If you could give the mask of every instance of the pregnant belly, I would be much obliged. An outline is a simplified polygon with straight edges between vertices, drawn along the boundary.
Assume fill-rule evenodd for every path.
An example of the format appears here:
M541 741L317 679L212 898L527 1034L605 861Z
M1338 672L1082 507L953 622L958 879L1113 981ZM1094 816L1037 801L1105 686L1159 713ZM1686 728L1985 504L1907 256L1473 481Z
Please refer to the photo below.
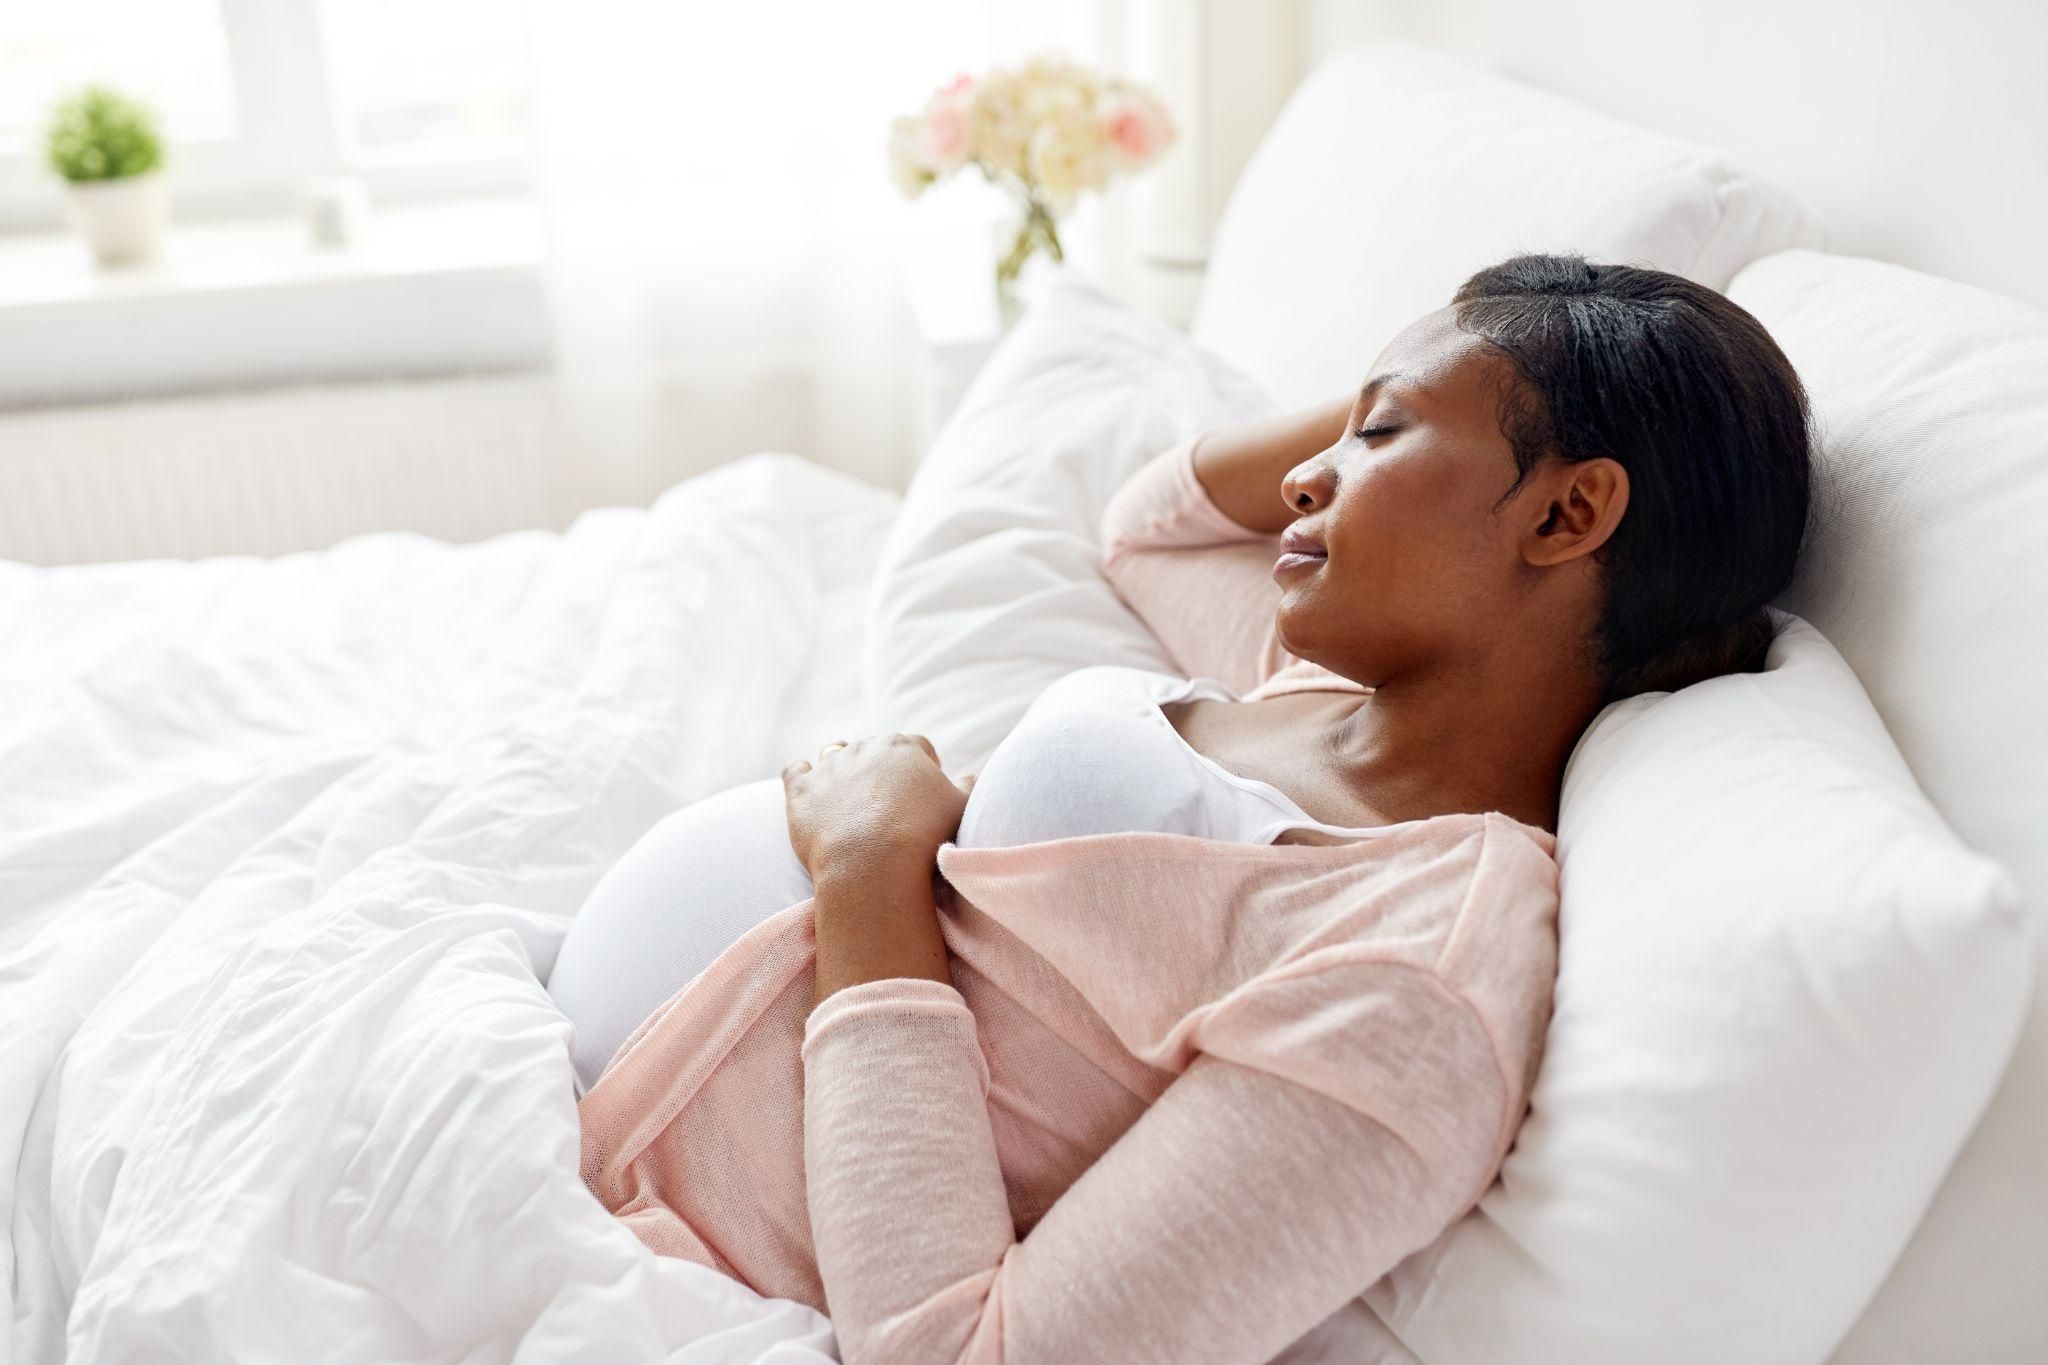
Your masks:
M782 783L779 776L730 788L682 807L652 827L597 884L568 931L547 984L550 995L574 1024L573 1056L580 1092L590 1086L634 1028L741 936L770 915L812 896L812 882L789 843Z

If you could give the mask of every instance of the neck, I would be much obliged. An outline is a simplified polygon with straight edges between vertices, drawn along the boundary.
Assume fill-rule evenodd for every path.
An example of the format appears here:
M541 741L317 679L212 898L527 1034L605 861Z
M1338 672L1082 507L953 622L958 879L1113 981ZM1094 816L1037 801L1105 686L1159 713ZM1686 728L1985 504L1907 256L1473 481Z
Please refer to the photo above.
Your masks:
M1462 668L1441 668L1398 675L1378 684L1370 696L1331 725L1325 742L1333 760L1376 808L1405 819L1464 810L1498 810L1523 822L1555 833L1563 770L1575 742L1600 707L1600 688L1593 679L1543 667L1544 661L1496 656Z

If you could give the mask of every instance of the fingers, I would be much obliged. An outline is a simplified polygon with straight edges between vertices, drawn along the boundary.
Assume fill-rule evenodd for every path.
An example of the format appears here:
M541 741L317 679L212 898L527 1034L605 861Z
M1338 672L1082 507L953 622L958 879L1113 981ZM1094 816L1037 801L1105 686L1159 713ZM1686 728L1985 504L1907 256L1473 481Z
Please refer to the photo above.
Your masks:
M785 764L781 770L781 777L785 785L794 777L809 771L812 765L808 760L796 759Z
M821 748L815 760L793 760L783 766L782 773L785 780L799 772L810 769L814 762L823 763L830 755L843 749L853 748L870 741L855 741L835 740ZM926 736L897 732L885 735L870 737L888 743L914 742L934 764L940 764L941 760L934 745Z

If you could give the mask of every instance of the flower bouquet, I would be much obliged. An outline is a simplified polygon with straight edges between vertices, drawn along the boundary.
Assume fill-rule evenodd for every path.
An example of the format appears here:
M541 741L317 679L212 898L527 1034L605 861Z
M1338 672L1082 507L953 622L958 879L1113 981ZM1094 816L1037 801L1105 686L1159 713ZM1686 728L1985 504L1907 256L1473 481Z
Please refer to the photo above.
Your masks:
M1042 56L1028 59L1017 68L994 68L977 79L963 74L931 94L921 113L895 118L890 129L889 162L892 177L906 197L914 198L930 185L970 165L1018 200L1022 214L1010 246L995 264L998 295L1009 296L1024 265L1038 250L1064 260L1057 222L1084 190L1103 190L1114 176L1133 173L1153 163L1172 143L1177 133L1163 103L1150 91L1122 79L1104 77L1061 57Z

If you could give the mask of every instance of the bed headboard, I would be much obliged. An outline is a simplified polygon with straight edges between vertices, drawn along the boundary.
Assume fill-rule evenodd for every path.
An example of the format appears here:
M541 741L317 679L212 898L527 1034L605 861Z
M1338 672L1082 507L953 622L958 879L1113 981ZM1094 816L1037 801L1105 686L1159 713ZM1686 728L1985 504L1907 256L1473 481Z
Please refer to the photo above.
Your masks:
M2039 246L2048 219L2048 87L2040 63L2048 48L2048 7L2035 0L1798 0L1721 0L1716 4L1653 5L1610 0L1302 0L1298 23L1304 69L1349 44L1387 36L1413 39L1567 97L1627 122L1716 147L1738 164L1784 188L1829 219L1838 253L1875 257L2048 306L2048 255Z

